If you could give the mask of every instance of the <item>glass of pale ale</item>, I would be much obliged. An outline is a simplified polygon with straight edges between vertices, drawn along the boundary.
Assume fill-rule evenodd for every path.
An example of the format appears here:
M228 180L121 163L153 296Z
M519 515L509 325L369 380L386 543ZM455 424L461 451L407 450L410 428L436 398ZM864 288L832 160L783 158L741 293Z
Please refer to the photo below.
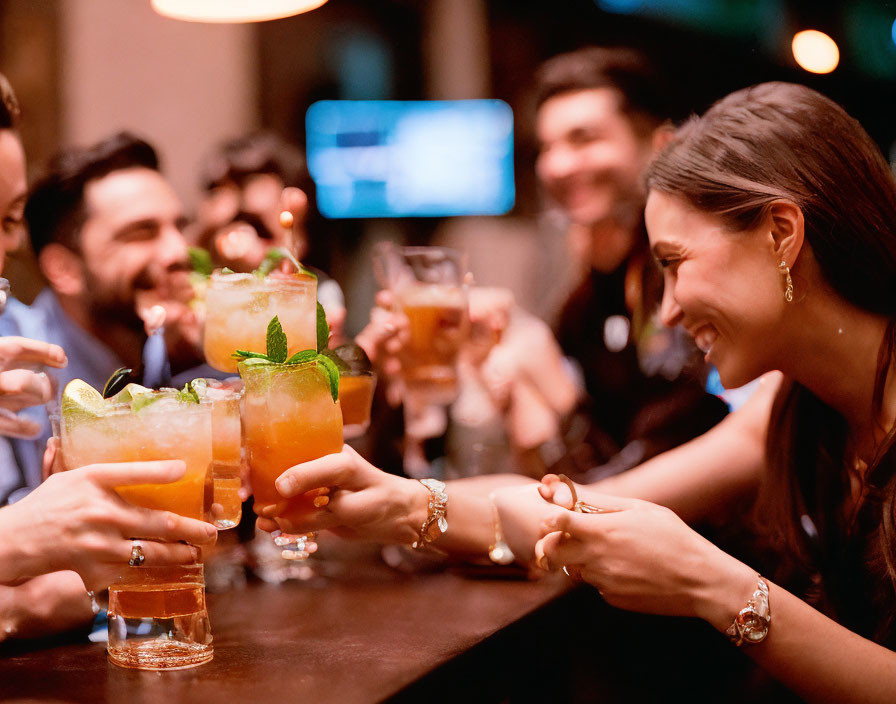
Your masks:
M458 391L456 366L458 355L467 335L468 325L468 312L465 257L461 252L443 247L401 247L388 242L379 244L374 253L374 268L381 285L392 292L397 310L407 316L408 334L399 356L406 393L430 404L447 404L455 399Z
M186 473L178 482L120 487L116 490L125 501L147 508L170 511L191 518L207 520L212 496L212 406L190 394L172 389L157 391L131 385L116 397L107 400L83 381L77 380L67 387L62 399L60 425L61 453L66 469L97 463L180 459L186 463ZM109 587L108 657L114 664L130 668L154 670L191 668L213 659L212 637L206 607L202 564L174 566L123 566L121 576Z

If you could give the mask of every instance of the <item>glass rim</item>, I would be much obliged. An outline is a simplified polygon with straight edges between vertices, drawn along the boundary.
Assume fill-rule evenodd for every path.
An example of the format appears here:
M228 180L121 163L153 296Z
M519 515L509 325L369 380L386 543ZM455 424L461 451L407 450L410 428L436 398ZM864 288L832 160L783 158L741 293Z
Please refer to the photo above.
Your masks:
M246 366L243 360L238 363L238 367L242 378L244 373L255 373L263 370L274 371L292 371L300 369L305 369L317 366L316 360L311 360L306 362L288 364L282 363L269 363L250 365Z
M304 274L294 273L284 277L268 277L260 278L250 273L223 273L217 272L210 275L208 285L210 289L236 289L245 286L254 290L261 289L297 289L301 290L317 286L317 279ZM247 282L252 286L246 286Z
M118 402L108 403L102 412L95 414L78 414L78 423L95 421L111 417L121 417L127 415L146 417L146 414L142 414L143 408L150 407L155 404L149 404L138 410L133 410L130 402ZM177 413L182 412L210 411L213 401L202 397L198 402L184 402L178 401ZM57 417L61 423L71 422L71 414L60 411ZM176 410L168 407L167 411Z
M350 370L344 371L340 371L340 377L357 377L366 376L375 378L377 376L375 371L373 370L360 371L356 372Z

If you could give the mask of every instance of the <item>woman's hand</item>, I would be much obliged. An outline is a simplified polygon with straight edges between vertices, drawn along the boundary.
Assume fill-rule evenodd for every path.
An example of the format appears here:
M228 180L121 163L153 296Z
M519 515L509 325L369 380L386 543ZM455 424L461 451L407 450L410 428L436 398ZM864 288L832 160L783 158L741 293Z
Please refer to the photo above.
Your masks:
M577 513L559 507L543 524L544 536L535 546L537 562L543 569L557 570L565 566L572 575L577 575L597 588L608 603L624 609L654 614L701 617L723 629L735 614L728 613L727 598L732 593L748 595L755 586L756 573L709 542L690 528L669 509L639 500L591 494L588 501L607 513L593 514Z
M545 501L567 509L573 510L573 498L568 486L555 474L547 474L541 479L541 483L538 486L538 492Z
M401 370L400 353L409 340L409 322L404 314L395 310L395 297L391 291L381 290L376 295L376 305L371 311L369 324L355 337L355 342L362 347L376 369L386 390L386 397L391 406L397 406L402 402L403 392L403 384L401 380Z
M286 502L257 508L259 528L269 531L280 529L288 533L306 533L326 529L343 536L383 542L411 544L419 537L418 532L427 516L430 495L428 490L418 482L385 473L365 460L347 444L340 453L328 455L290 468L277 479L276 488L285 499L290 499L322 487L329 487L329 502L320 508L309 507L310 502Z
M197 546L209 546L214 543L217 532L211 524L172 513L135 506L123 500L115 491L115 487L144 484L170 483L183 477L186 465L180 460L99 464L54 474L24 499L0 510L0 536L11 541L15 535L16 560L0 559L0 582L11 583L44 573L62 570L73 570L79 573L89 589L106 588L129 562L133 540L139 540L145 554L145 565L152 566L192 563L201 557Z

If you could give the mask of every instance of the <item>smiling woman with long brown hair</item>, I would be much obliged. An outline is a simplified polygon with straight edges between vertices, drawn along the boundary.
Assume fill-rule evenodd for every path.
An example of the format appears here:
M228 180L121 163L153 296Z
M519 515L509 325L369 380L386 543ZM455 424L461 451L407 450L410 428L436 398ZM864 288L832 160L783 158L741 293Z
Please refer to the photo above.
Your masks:
M816 701L893 701L896 696L896 607L896 449L893 444L896 413L896 181L880 151L858 123L832 101L803 86L771 82L734 93L683 127L648 169L646 218L652 249L664 272L663 322L683 325L718 370L725 386L736 386L775 369L784 373L767 430L767 476L762 478L760 524L810 576L815 587L801 600L701 538L670 511L645 502L590 494L585 499L608 513L594 516L562 510L549 520L537 552L549 566L572 565L613 604L633 610L701 617L726 634L776 677L803 696ZM542 495L559 498L556 481L548 481Z

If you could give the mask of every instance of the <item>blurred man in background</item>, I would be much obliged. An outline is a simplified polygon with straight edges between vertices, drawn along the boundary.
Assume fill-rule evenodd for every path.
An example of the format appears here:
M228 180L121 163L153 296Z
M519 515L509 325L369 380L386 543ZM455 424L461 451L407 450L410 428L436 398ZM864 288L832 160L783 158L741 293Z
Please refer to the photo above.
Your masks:
M662 279L649 254L643 220L645 197L641 174L668 134L667 121L671 111L662 81L642 55L627 49L587 48L552 58L539 69L536 81L537 176L551 201L565 214L578 234L579 249L589 266L585 276L562 309L556 334L565 353L579 365L587 396L578 415L567 424L565 441L580 471L595 467L591 478L628 468L705 432L726 414L726 404L704 391L705 369L699 352L681 331L665 331L654 318L662 290Z
M318 299L324 307L334 336L339 338L345 318L345 300L340 286L319 267L327 268L328 263L319 231L320 219L314 206L315 191L302 150L272 133L262 131L226 141L218 146L205 160L200 169L200 181L204 195L198 209L197 220L188 229L188 236L193 244L208 251L215 266L227 267L238 272L249 272L257 268L271 248L284 248L318 276ZM285 227L279 216L286 209L292 214L292 223Z
M69 150L55 159L46 175L35 184L24 212L39 266L49 284L29 307L13 300L0 322L0 334L30 337L60 345L67 353L69 365L58 373L60 386L77 377L101 390L109 376L119 367L140 368L147 339L144 322L155 305L165 307L167 352L174 370L191 367L200 362L198 325L188 306L193 294L189 279L188 247L181 231L185 218L180 200L160 172L156 152L144 141L123 132L86 149ZM0 450L11 452L17 466L0 468L3 504L40 483L41 459L50 430L44 408L39 408L34 416L42 430L35 440L0 439Z

